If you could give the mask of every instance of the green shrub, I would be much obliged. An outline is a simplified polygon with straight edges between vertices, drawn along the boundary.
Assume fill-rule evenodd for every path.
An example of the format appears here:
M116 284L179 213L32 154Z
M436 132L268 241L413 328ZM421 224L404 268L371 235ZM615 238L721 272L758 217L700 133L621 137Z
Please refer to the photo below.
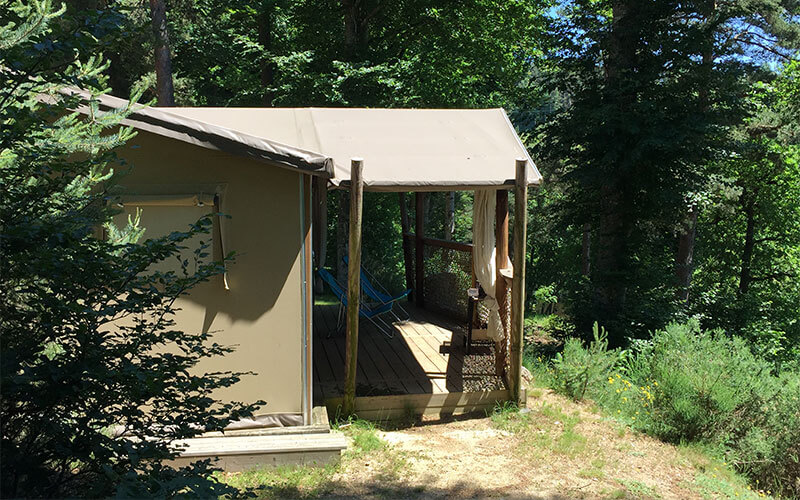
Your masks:
M638 352L628 365L628 376L640 387L654 383L650 407L652 426L650 432L669 441L693 440L716 437L730 431L735 415L742 416L758 409L760 400L775 392L769 383L771 364L755 357L742 339L726 337L722 332L700 330L697 320L683 324L673 323L655 334L650 342L641 344Z
M606 333L595 324L593 341L586 348L578 339L568 339L551 364L540 357L527 356L525 364L555 390L576 399L590 397L612 415L634 428L670 442L698 443L718 451L722 459L750 478L760 489L800 498L800 372L793 365L785 363L781 374L775 374L777 368L764 358L754 355L746 341L737 337L730 337L719 331L702 331L697 321L670 324L646 341L638 341L627 351L607 350Z
M729 451L729 461L751 478L757 480L759 484L784 495L800 498L800 372L787 372L778 377L770 377L773 388L772 396L761 400L761 405L757 410L762 421L756 425L751 421L740 419L737 425L744 433L731 441Z
M555 313L555 307L558 302L558 298L555 293L555 283L547 286L543 286L535 290L533 294L535 309L536 313L542 315L547 315Z
M583 399L590 388L597 385L607 378L611 369L619 359L619 350L608 350L607 332L595 323L593 329L593 340L586 349L579 339L569 339L565 342L563 352L557 354L553 362L553 382L555 390L577 400Z
M754 355L745 341L737 337L729 337L718 331L702 331L695 320L682 324L674 323L655 333L650 341L638 343L634 354L625 363L623 375L613 374L597 398L605 406L640 430L672 442L705 442L722 451L727 461L754 480L763 488L789 495L800 495L800 373L787 371L778 377L772 373L773 365L764 359Z

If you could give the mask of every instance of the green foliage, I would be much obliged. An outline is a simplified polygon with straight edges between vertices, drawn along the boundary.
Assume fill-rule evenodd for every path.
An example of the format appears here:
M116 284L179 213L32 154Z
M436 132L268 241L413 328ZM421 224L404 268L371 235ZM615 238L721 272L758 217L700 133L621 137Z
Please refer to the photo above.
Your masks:
M613 416L636 429L672 442L698 442L713 447L724 459L765 489L796 495L800 468L800 372L788 370L776 375L773 364L753 354L744 338L726 336L720 331L703 331L695 319L684 324L673 323L654 334L652 340L636 342L632 351L622 353L624 359L615 367L613 362L595 362L596 369L591 379L586 376L591 359L607 359L575 342L566 342L564 351L553 364L552 387L573 397L584 393L600 404ZM605 355L617 360L617 353L609 352Z
M332 465L323 466L309 465L303 466L271 466L256 468L238 473L230 473L226 474L218 472L214 474L215 479L241 491L253 491L259 499L314 498L327 494L335 490L334 476L338 470L338 466Z
M710 439L727 431L732 414L756 403L754 395L770 399L772 391L765 382L771 378L769 363L755 357L741 338L729 338L720 332L701 331L697 320L684 324L670 324L650 341L639 344L639 350L629 363L628 376L638 384L655 384L649 406L653 424L647 431L671 441Z
M563 352L557 354L553 362L553 377L554 389L577 400L583 399L590 387L599 383L604 378L619 359L619 350L608 350L608 336L604 328L600 327L595 323L593 329L593 339L585 349L580 340L572 338L565 342Z
M555 306L559 302L555 292L555 284L551 284L549 285L543 286L536 289L533 294L535 308L536 314L553 314Z
M758 246L764 251L757 275L763 288L780 284L790 293L769 290L754 299L731 301L730 282L736 282L741 270L745 231L741 221L705 213L712 189L719 184L723 163L744 161L767 182L776 151L768 156L732 134L758 113L747 97L756 81L776 76L761 63L768 61L777 69L796 56L800 31L796 2L767 1L756 3L736 0L727 4L619 1L564 1L550 12L544 58L536 61L538 78L551 93L544 105L514 113L519 125L525 129L545 178L544 188L532 199L530 277L529 290L555 282L559 295L583 331L596 319L612 330L612 345L623 345L627 338L644 338L670 321L687 317L687 305L676 300L676 239L683 233L690 208L699 208L698 249L693 262L701 267L708 258L711 272L718 260L738 263L695 281L689 296L699 301L688 313L707 312L710 327L722 326L743 335L760 330L769 340L766 349L785 348L793 322L785 320L784 298L798 300L786 274L797 245L790 233L765 229ZM784 196L783 214L795 213L797 196ZM784 103L785 117L797 122L796 104ZM786 136L772 124L758 129L762 135ZM704 242L720 221L729 231ZM582 248L589 257L588 273L581 275ZM747 326L720 323L722 319L740 317ZM743 314L732 311L720 312L726 303L738 305ZM793 91L782 86L780 91L790 97Z
M378 436L375 424L369 421L358 419L351 419L343 423L339 423L334 427L338 430L345 431L352 440L353 447L348 450L349 454L357 456L363 455L372 452L386 449L387 443Z
M209 478L209 461L175 469L164 463L178 454L168 443L224 427L231 419L250 414L256 406L217 402L211 391L234 384L242 374L227 372L204 374L194 371L198 361L232 350L212 342L208 332L180 331L175 327L175 299L222 270L220 262L211 262L204 244L183 261L182 271L153 271L151 265L177 256L190 239L211 229L210 217L163 238L137 242L142 230L134 225L105 239L98 234L115 213L108 201L114 194L114 182L123 167L112 152L132 136L132 131L119 125L130 110L101 111L94 96L105 90L104 63L99 55L103 40L118 27L119 16L112 11L76 19L47 1L27 3L13 2L0 10L0 200L0 386L0 430L0 494L4 497L124 497L211 496L235 491ZM78 87L86 90L85 98L70 94ZM188 273L190 259L197 271ZM82 105L86 114L72 111Z
M639 415L635 426L647 432L672 441L702 441L715 444L723 451L727 461L766 488L796 495L800 466L800 456L797 452L800 441L800 373L788 370L777 376L773 373L773 364L753 355L744 339L737 337L729 337L719 332L701 330L696 320L685 324L672 324L655 334L651 342L642 343L629 363L627 376L634 384L630 404L618 404L627 415Z
M737 148L737 153L719 164L709 205L700 220L707 228L698 244L697 293L689 305L706 326L726 329L749 340L757 351L779 362L800 359L800 322L797 305L800 301L800 281L796 278L800 265L800 113L796 97L800 91L800 63L787 64L782 73L754 83L746 99L752 110L750 117L732 132Z

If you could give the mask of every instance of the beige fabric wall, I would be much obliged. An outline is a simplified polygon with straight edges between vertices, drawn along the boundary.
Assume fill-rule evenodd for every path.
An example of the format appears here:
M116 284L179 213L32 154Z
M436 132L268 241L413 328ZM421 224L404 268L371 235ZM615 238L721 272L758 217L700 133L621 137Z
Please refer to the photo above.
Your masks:
M140 131L138 136L119 152L133 167L121 183L130 194L185 194L195 192L222 192L222 211L232 216L225 224L225 252L234 251L239 255L228 268L229 290L225 291L221 275L199 286L177 305L182 309L176 316L180 329L217 332L213 340L226 345L239 344L236 351L224 357L207 361L199 368L205 371L255 371L258 375L246 376L233 387L220 391L219 398L250 402L261 399L268 403L259 413L300 413L302 393L302 337L301 296L302 234L300 212L300 174L217 151L210 150ZM170 230L168 215L174 209L175 230L185 230L187 207L145 207L142 220L146 228L148 220L155 221L144 237L153 237ZM215 257L219 255L218 243L214 242Z

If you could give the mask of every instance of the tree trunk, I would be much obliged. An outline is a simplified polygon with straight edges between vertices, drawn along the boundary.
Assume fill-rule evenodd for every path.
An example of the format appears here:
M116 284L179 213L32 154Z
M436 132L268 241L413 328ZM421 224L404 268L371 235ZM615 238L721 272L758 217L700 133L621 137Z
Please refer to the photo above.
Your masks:
M109 67L108 71L109 81L113 95L125 99L129 99L131 88L129 83L125 77L126 73L126 68L124 68L120 51L116 50L108 50L105 55L109 62Z
M362 9L362 2L359 0L341 0L341 4L344 11L345 34L344 43L346 60L353 61L357 61L363 58L365 54L368 42L368 17Z
M618 319L623 311L625 305L627 289L628 238L630 231L623 205L621 189L612 184L601 187L600 195L602 199L600 204L601 210L598 223L595 269L593 274L595 313L600 324L607 324ZM622 344L621 336L612 331L608 339L613 348Z
M587 222L583 226L582 246L581 257L581 274L587 277L590 275L591 259L591 224Z
M327 194L327 180L323 178L313 177L312 200L314 209L313 228L313 241L315 252L314 256L315 260L316 270L324 268L326 264L327 256L327 235L328 231L327 210L328 205ZM319 274L315 273L314 280L314 287L315 293L319 294L323 292L323 281Z
M752 277L751 272L752 259L755 245L755 201L754 197L747 197L747 192L745 188L742 194L742 205L745 213L746 223L745 241L742 256L740 277L739 290L739 295L744 295L748 292Z
M157 106L175 106L173 80L166 12L166 9L164 0L150 0L152 27L155 38L154 45L154 50L156 82Z
M433 197L432 194L434 193L425 193L423 196L423 215L424 219L425 227L430 227L430 221L431 201Z
M405 276L406 282L406 288L412 290L415 288L414 283L414 266L412 246L412 242L405 235L410 233L410 224L408 214L406 198L406 193L398 192L401 218L402 247L403 249ZM409 297L409 301L414 299L413 295Z
M272 30L275 4L274 0L262 0L257 20L258 30L258 40L264 51L260 77L262 89L262 95L261 104L266 107L271 107L273 104L273 91L275 72L275 64L268 58L271 54L272 44Z
M446 206L445 211L444 234L444 240L452 240L455 229L455 191L446 192Z
M347 191L338 190L339 212L337 218L337 260L336 264L337 274L337 278L340 283L345 283L348 275L348 267L344 263L344 257L348 255L349 221L349 197Z
M592 275L594 319L607 326L620 319L625 306L629 269L628 240L632 225L632 214L625 204L627 193L624 174L618 171L596 188L598 199L598 223L596 239L596 253ZM604 65L607 97L613 103L619 116L626 117L637 96L627 83L628 73L636 70L636 52L639 42L640 16L637 11L638 0L612 0L612 26ZM613 348L623 343L623 332L613 328L609 336L609 341ZM626 141L624 136L619 140Z
M699 207L693 203L690 208L678 239L678 249L676 257L675 270L677 282L676 297L683 302L688 301L693 271L693 254L695 246L697 231L697 222L699 214ZM709 94L708 90L711 85L711 73L713 69L713 33L705 39L707 45L702 52L702 66L704 81L699 90L700 105L704 113L708 112L710 105ZM704 18L707 23L716 8L716 1L708 2L709 11L705 13Z
M677 297L680 301L686 302L688 300L693 270L693 253L695 245L697 220L699 211L696 205L693 205L688 214L687 219L682 226L682 230L679 236L675 270L677 280L678 284Z

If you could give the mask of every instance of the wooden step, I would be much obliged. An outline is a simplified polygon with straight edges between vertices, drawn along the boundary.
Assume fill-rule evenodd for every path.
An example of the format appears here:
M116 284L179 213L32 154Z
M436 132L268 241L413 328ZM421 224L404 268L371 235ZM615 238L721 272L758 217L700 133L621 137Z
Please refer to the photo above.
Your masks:
M174 442L173 446L182 450L180 457L171 463L175 466L182 466L198 460L209 458L219 458L214 464L228 472L239 471L261 466L292 465L316 465L321 466L337 462L340 458L342 451L347 448L347 441L343 434L336 432L323 433L280 435L209 437L196 438Z

